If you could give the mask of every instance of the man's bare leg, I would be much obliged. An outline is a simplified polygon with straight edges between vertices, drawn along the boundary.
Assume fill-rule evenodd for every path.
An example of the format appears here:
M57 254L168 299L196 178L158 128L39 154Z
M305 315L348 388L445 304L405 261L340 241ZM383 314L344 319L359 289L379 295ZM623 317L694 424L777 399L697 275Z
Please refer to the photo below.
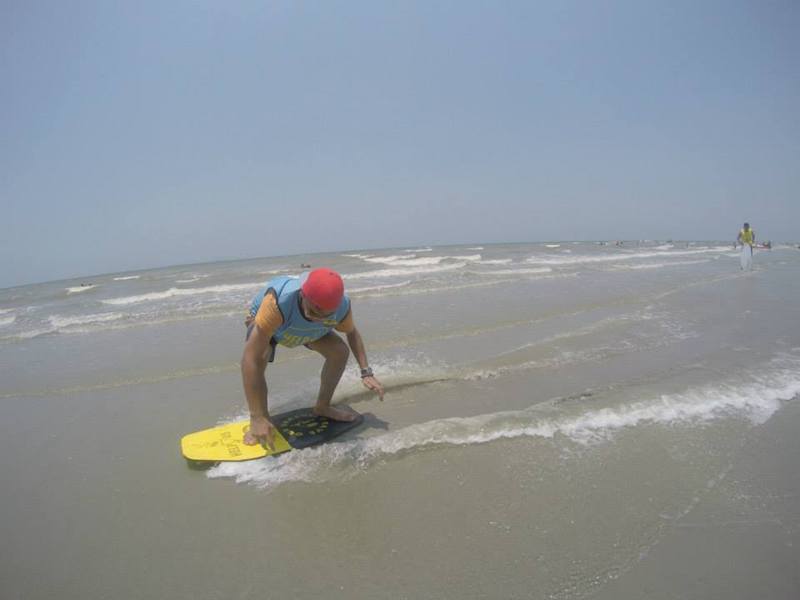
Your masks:
M337 408L330 405L333 394L340 380L348 362L350 351L345 342L335 333L331 332L321 338L308 344L310 348L320 353L325 359L321 374L321 381L316 405L313 410L314 414L327 417L333 420L344 421L354 421L357 417L357 413Z

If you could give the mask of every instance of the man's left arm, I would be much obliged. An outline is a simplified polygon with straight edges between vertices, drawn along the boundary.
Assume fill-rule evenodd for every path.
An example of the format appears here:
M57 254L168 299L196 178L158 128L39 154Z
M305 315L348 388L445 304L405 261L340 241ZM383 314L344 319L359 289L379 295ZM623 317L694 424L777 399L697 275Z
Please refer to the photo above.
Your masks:
M368 362L365 348L363 340L357 328L354 325L351 330L346 333L348 344L356 359L362 372L362 382L364 386L378 394L381 400L383 400L384 392L383 386L378 379L371 374L365 375L364 372L368 370L371 373Z
M384 391L383 386L377 378L375 378L370 369L363 340L353 320L352 305L346 315L335 328L338 332L346 334L348 344L358 363L361 370L362 380L363 385L378 394L383 401Z

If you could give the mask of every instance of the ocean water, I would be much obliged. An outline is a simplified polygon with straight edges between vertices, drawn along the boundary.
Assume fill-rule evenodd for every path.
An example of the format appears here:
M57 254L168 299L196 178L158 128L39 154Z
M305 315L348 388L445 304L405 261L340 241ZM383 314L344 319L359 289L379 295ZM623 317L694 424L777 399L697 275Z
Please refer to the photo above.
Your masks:
M400 248L247 260L121 273L0 290L0 450L3 485L0 491L0 526L7 552L0 564L3 597L168 598L590 598L643 569L651 550L671 539L724 488L726 507L746 517L774 502L775 494L731 480L745 454L796 406L800 391L800 251L789 245L755 253L753 271L740 271L738 254L729 243L699 242L627 242L621 246L583 242ZM203 472L187 470L178 448L181 435L246 415L239 371L246 306L265 281L278 274L298 274L307 263L341 271L375 373L388 389L384 403L364 392L353 360L334 399L366 414L366 425L332 444L252 462L224 464ZM267 372L272 412L313 404L322 361L309 350L281 348ZM800 529L796 502L777 510L792 542Z

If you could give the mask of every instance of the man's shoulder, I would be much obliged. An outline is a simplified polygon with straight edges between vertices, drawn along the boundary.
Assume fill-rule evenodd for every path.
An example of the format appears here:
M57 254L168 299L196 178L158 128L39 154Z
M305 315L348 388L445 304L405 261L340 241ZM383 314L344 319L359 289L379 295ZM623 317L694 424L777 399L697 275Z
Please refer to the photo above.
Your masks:
M255 322L262 330L271 334L284 323L284 318L277 301L277 296L273 290L270 290L265 296L263 301L256 315Z

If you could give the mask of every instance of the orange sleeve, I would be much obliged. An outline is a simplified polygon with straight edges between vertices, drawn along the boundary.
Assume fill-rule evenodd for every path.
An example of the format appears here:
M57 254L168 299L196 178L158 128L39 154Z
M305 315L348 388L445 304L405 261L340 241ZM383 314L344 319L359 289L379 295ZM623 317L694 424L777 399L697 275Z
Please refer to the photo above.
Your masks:
M335 326L335 329L340 332L347 334L353 331L355 327L352 315L352 307L351 307L344 319Z
M283 323L283 318L277 304L276 296L272 293L268 293L264 298L255 317L255 323L261 329L263 333L271 337Z

